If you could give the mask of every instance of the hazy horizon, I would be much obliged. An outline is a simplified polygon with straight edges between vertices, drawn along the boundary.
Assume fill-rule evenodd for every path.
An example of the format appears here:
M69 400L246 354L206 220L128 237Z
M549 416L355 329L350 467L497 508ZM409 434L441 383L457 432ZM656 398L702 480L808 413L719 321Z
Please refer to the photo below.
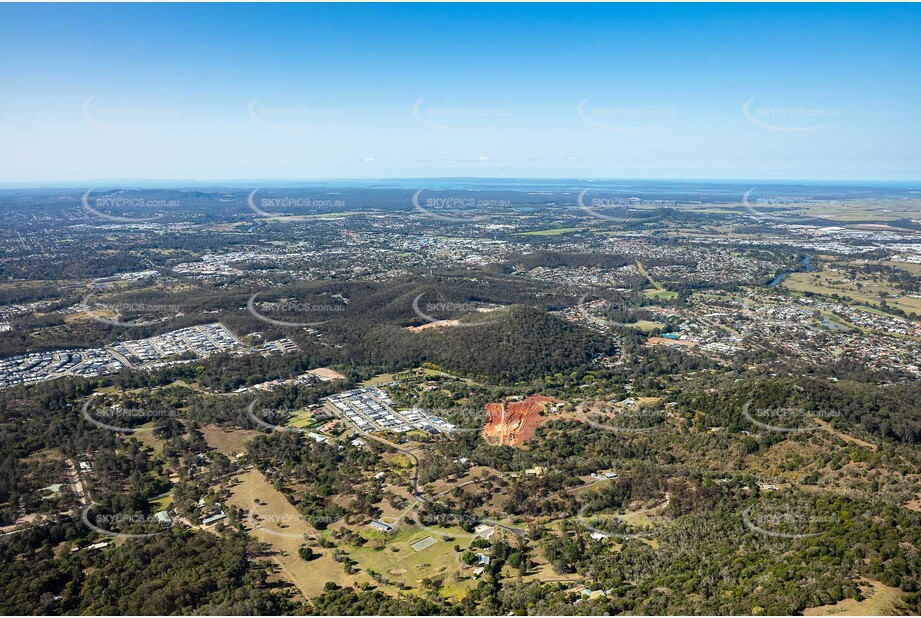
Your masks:
M672 183L686 183L698 185L719 184L745 186L754 183L771 186L854 187L893 187L910 189L921 184L921 180L910 179L900 180L845 179L749 178L676 178L604 177L583 178L578 176L564 177L523 177L451 176L407 176L403 177L377 178L340 177L336 178L306 178L274 179L266 178L216 179L114 178L36 181L0 181L0 189L58 188L63 189L82 189L94 183L102 188L182 189L208 186L229 187L252 187L258 184L266 188L295 188L299 186L340 184L345 185L374 185L392 183L396 184L414 181L449 182L463 181L482 184L486 186L512 182L560 183L577 182L598 184L615 182L661 184Z
M0 61L0 135L0 181L22 183L152 179L378 179L440 177L826 180L916 182L921 164L916 104L921 94L915 75L921 62L918 5L849 4L846 12L832 5L553 5L369 5L358 11L347 5L163 5L0 5L0 32L9 51Z

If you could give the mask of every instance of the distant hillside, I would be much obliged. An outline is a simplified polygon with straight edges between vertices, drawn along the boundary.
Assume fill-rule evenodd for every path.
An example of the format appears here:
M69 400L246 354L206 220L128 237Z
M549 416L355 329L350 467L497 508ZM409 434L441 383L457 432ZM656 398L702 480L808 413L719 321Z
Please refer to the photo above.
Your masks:
M447 369L469 375L501 382L520 381L568 370L589 363L596 354L612 352L611 345L600 335L531 307L515 306L489 317L490 322L474 327L457 326L409 334L422 344L426 359Z

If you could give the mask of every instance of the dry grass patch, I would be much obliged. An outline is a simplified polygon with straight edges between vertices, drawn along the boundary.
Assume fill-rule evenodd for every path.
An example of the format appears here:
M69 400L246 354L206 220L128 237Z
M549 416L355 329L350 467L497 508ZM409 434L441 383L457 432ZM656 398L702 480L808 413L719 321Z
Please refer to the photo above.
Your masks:
M860 584L861 591L866 598L862 601L857 601L853 599L846 599L834 604L805 609L802 615L809 616L868 616L891 615L896 613L895 609L901 597L901 591L897 588L887 586L878 581L868 580Z
M294 506L265 477L260 471L253 469L239 476L238 481L229 488L231 495L228 502L248 514L252 513L253 519L259 526L254 526L245 518L245 527L250 535L269 546L271 559L280 569L282 578L295 585L306 598L315 597L322 593L326 582L332 581L342 586L352 586L354 582L371 581L367 574L348 575L341 564L333 560L333 549L315 548L320 557L309 561L302 560L297 551L307 543L306 536L319 536L318 532L305 520Z
M255 430L239 429L240 428L228 430L215 425L205 425L201 429L204 438L209 447L213 448L225 456L232 457L245 451L245 444L261 433Z

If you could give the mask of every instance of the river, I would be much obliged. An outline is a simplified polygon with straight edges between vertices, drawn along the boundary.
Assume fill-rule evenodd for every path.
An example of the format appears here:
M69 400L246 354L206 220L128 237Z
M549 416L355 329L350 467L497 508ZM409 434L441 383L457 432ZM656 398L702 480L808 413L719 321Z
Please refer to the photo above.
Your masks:
M779 272L770 283L767 284L768 287L775 287L782 283L785 279L789 273L785 272ZM808 255L804 255L802 261L805 272L811 272L811 257Z

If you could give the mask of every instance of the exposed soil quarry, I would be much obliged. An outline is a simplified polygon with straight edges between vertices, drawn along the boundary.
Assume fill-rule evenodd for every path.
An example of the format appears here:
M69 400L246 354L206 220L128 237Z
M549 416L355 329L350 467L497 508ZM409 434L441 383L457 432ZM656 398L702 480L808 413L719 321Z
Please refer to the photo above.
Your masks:
M483 430L484 437L490 444L520 447L532 436L538 427L550 418L540 413L559 401L551 397L536 395L532 395L521 401L502 403L489 403L485 405L488 416L488 421Z
M453 319L449 320L441 320L424 324L419 326L411 326L405 327L406 330L414 333L426 330L452 327L461 324L460 320Z

